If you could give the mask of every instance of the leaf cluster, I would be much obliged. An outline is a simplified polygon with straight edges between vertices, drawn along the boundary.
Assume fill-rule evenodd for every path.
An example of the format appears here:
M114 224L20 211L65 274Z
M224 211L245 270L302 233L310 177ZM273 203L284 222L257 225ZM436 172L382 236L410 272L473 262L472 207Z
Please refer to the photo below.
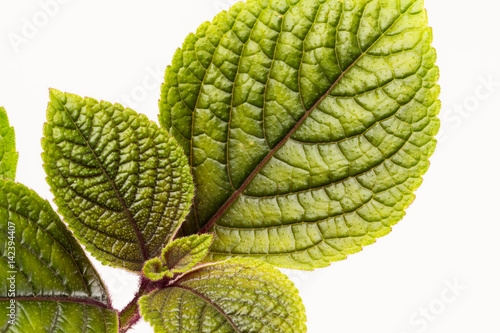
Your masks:
M188 36L166 71L159 104L161 126L124 106L51 89L42 143L44 167L60 216L37 193L14 181L18 157L15 146L15 136L4 109L0 108L0 280L0 305L8 312L0 318L1 332L127 332L142 316L159 332L306 332L305 310L296 288L275 266L311 270L345 258L390 232L392 226L402 219L428 167L439 125L438 71L432 37L422 0L249 0L223 12ZM135 298L121 311L114 309L105 286L81 245L103 264L137 273L141 282Z

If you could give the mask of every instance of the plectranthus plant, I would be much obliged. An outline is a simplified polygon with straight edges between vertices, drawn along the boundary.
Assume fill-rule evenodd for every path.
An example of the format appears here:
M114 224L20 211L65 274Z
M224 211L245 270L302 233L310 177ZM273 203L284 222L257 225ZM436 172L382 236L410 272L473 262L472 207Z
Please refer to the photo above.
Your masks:
M141 317L151 324L154 332L307 332L305 309L293 283L276 268L311 270L325 267L358 251L391 231L391 227L402 219L429 164L439 126L438 73L431 32L422 0L250 0L235 5L189 35L166 70L159 103L159 125L127 107L51 89L42 139L44 169L59 212L30 189L14 181L17 161L14 134L4 109L0 109L0 301L2 309L1 332L127 332ZM102 263L140 275L139 291L125 308L115 310L103 281L83 249Z

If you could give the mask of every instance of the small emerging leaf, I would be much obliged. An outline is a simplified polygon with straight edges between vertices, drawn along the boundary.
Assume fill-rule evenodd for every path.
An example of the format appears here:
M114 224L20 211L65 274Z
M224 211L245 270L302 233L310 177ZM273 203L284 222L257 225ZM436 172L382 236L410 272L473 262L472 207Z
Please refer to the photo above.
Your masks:
M6 110L2 107L0 107L0 177L6 178L14 180L16 173L18 158L18 153L16 152L15 135L14 127L10 127L8 118Z
M212 235L205 234L201 235L195 235L178 239L169 244L163 251L161 258L165 266L174 273L181 273L186 272L202 261L208 252L213 239Z
M332 261L341 260L390 232L393 226L402 219L429 165L429 158L434 151L439 124L439 73L423 0L332 0L272 1L248 0L220 13L212 22L202 24L196 33L189 35L166 71L160 105L160 122L181 144L190 161L196 188L196 195L191 211L182 227L183 236L213 230L214 240L209 256L214 261L236 256L248 256L261 259L282 267L306 269L328 266Z
M204 234L202 235L193 235L188 237L177 239L169 244L162 252L161 259L157 258L152 259L146 263L143 269L144 274L150 279L154 281L159 280L165 276L172 277L177 273L183 273L188 271L194 267L203 260L208 253L211 244L213 240L213 235Z
M166 269L164 267L163 263L160 258L153 258L146 262L143 268L143 272L146 277L150 280L153 281L157 281L162 279L165 277L174 277L173 273Z
M193 194L193 185L187 160L174 138L144 116L120 105L51 90L42 144L44 149L43 158L48 181L60 211L78 239L102 262L139 272L146 261L159 255L161 251L175 235L189 208Z
M286 276L270 265L253 259L236 258L221 262L200 267L188 273L167 287L154 291L148 295L143 297L139 301L141 312L145 319L152 324L156 333L226 332L257 333L257 332L298 333L306 332L306 322L305 310L297 290L292 283Z
M43 200L34 192L20 184L0 179L0 328L0 332L61 332L116 333L118 329L118 316L111 306L108 294L98 274L79 245L47 201ZM11 300L15 300L14 315L10 313Z

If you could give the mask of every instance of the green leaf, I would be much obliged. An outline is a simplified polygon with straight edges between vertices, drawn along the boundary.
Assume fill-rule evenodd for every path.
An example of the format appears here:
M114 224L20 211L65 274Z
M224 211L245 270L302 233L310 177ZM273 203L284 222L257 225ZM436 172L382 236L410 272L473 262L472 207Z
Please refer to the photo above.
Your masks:
M161 258L156 258L152 259L145 264L143 271L148 278L154 281L161 279L165 276L172 277L177 273L184 273L190 270L203 260L207 255L214 236L205 234L203 235L193 235L188 237L177 239L169 244L162 252Z
M118 316L111 306L108 294L104 285L82 249L51 207L49 203L24 186L8 180L0 180L0 308L0 332L93 332L97 333L108 332L118 332ZM12 318L10 313L11 300L15 301Z
M171 243L163 250L161 258L165 266L174 273L184 273L191 269L200 262L201 262L208 253L211 244L213 240L213 235L203 234L205 235L195 235L188 237L178 239Z
M146 261L159 255L164 247L175 235L189 208L193 194L193 186L187 160L174 138L143 115L138 115L135 111L118 105L51 90L42 144L44 149L43 158L48 181L60 211L78 239L103 263L121 267L134 271L140 271Z
M190 272L183 276L172 284L157 290L146 296L142 297L139 301L141 312L146 321L150 322L157 333L192 332L243 332L247 333L260 332L306 332L306 322L305 310L298 292L291 281L284 275L270 265L257 260L242 258L235 258L224 262L206 265Z
M18 153L16 152L15 135L14 127L10 127L8 118L6 110L2 107L0 107L0 177L12 179L15 179L16 172L18 159Z
M196 33L188 36L182 48L175 54L172 66L168 67L162 89L160 122L182 145L190 161L196 188L194 206L183 227L183 235L213 230L215 237L210 256L216 261L233 256L252 256L283 267L307 269L327 266L333 261L342 259L390 232L392 226L403 218L405 209L414 199L413 191L420 185L436 143L434 137L439 129L438 72L435 50L431 47L432 35L421 0L388 1L376 0L249 0L219 14L212 23L204 23Z

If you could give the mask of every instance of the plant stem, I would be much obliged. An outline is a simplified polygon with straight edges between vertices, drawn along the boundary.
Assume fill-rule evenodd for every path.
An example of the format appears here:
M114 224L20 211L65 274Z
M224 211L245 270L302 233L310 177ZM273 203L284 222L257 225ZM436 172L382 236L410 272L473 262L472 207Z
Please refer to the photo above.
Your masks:
M119 333L125 333L131 328L139 321L141 317L138 302L139 298L145 295L151 291L152 284L150 280L141 275L141 277L139 288L135 296L131 301L119 314L119 324L120 326Z

